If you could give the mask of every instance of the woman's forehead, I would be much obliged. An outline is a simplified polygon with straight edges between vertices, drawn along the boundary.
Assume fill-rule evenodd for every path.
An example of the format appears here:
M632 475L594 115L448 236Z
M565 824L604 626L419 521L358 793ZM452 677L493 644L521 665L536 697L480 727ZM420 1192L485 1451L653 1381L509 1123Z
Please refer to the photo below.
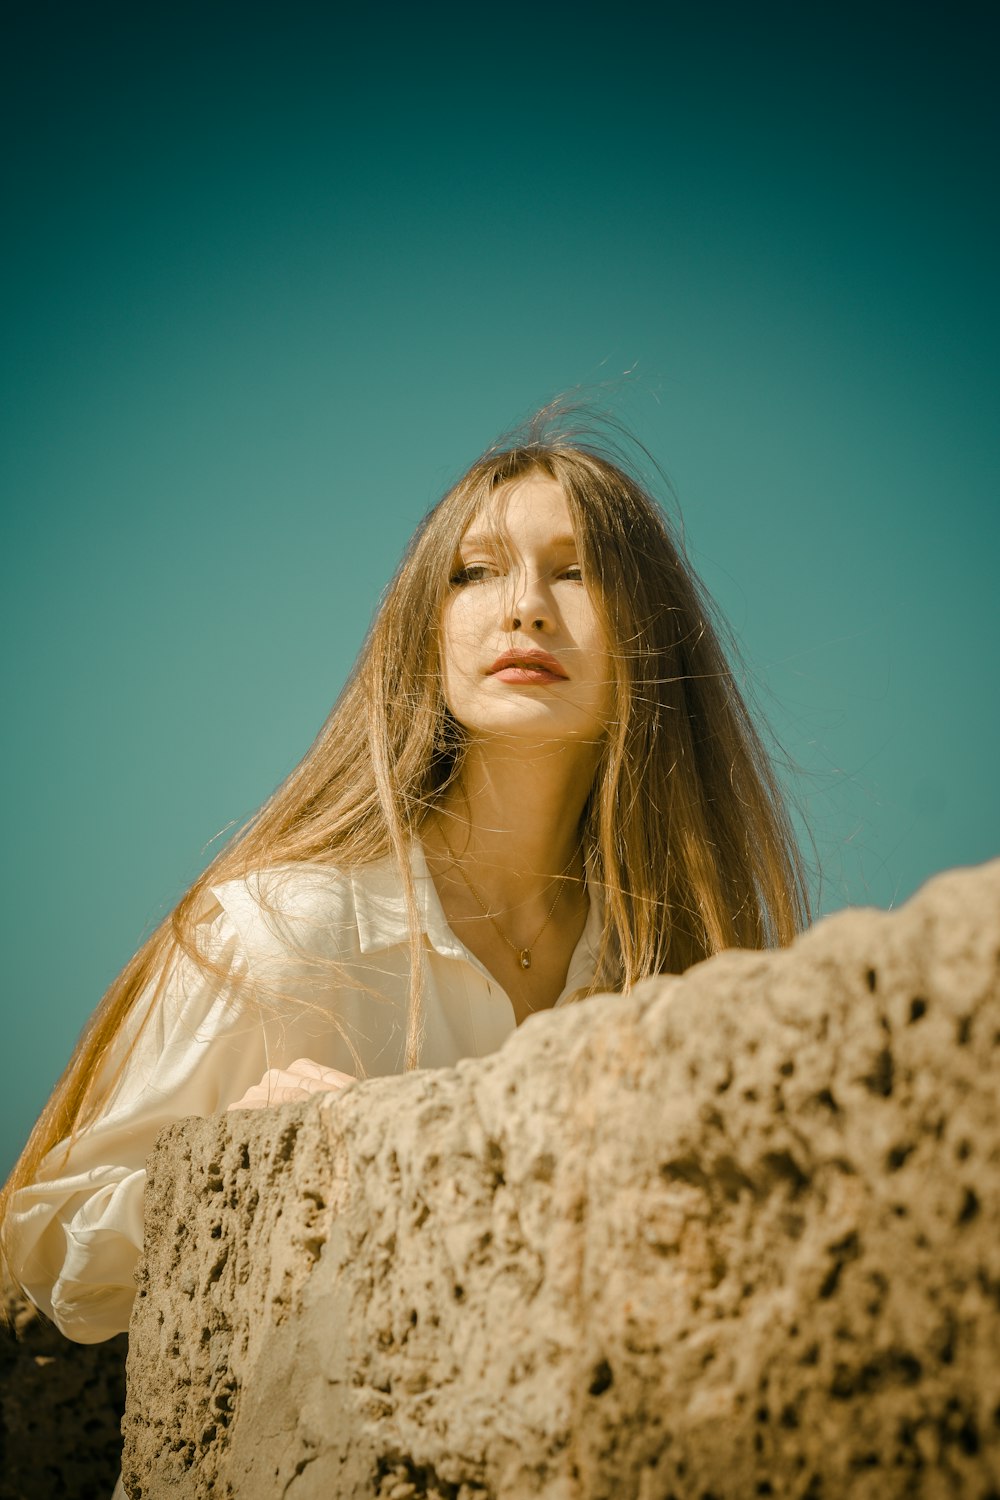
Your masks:
M573 544L575 540L574 519L564 491L556 480L542 474L532 474L500 486L473 513L462 534L462 544L479 539L508 540L521 534L536 540L561 540Z

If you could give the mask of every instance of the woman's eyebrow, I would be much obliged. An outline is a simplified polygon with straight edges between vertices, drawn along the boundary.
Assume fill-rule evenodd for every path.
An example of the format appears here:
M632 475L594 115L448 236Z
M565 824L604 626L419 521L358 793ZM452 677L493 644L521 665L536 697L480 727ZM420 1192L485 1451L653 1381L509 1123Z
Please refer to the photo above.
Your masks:
M481 547L492 547L508 545L508 539L500 532L484 532L470 533L462 538L460 544L461 549ZM578 540L573 534L569 533L551 538L547 544L552 550L573 550L578 548Z

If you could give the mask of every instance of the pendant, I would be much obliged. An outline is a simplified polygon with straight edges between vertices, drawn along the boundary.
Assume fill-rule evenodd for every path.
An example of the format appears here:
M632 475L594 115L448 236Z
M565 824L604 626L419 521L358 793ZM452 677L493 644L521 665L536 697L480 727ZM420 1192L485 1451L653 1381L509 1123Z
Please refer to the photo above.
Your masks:
M530 950L526 948L520 951L519 958L521 967L526 970L530 968L531 964L531 957Z

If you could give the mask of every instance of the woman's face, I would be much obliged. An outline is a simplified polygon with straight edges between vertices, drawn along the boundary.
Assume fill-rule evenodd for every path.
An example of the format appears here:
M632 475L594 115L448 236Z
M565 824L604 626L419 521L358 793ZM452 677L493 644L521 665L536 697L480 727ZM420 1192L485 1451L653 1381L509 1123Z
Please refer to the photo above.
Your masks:
M595 741L603 736L610 716L613 690L610 653L581 572L579 553L567 502L556 480L534 473L505 487L468 527L456 558L442 623L443 696L451 713L473 736Z

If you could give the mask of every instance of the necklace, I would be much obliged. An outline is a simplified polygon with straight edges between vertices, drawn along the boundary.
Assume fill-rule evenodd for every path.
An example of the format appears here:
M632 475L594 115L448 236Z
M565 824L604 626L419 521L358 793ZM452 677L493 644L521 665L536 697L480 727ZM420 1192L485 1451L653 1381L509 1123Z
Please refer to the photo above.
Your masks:
M556 893L542 926L530 944L521 948L508 937L488 908L458 861L442 828L441 835L451 860L476 902L502 939L517 955L521 968L525 970L530 969L532 961L532 949L538 942L548 925L562 891L562 884L579 851L578 845L565 869L553 880L557 887Z

